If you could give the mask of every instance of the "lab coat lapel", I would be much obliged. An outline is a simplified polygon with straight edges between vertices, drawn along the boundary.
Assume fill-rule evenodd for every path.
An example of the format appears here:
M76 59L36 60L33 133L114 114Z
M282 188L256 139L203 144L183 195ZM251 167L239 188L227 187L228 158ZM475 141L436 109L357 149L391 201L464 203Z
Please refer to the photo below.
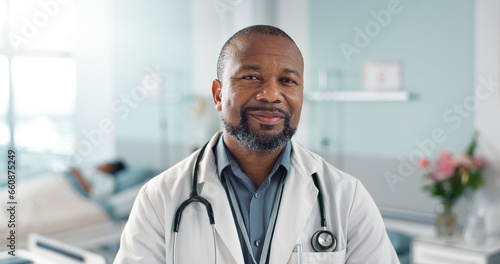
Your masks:
M304 229L307 221L315 204L318 191L310 179L306 175L302 175L292 168L291 172L287 177L279 210L278 218L276 223L271 246L270 264L287 263L287 262Z
M311 176L315 171L315 160L311 159L300 145L292 141L292 155L290 171L285 184L276 224L271 245L270 263L276 264L287 263L299 239L305 228L306 223L313 212L312 211L317 200L318 191L313 182Z
M225 246L230 252L235 261L228 261L227 263L244 263L243 256L235 223L233 217L229 202L227 198L225 190L220 181L216 171L215 158L212 150L220 136L220 133L217 133L208 144L203 158L200 163L199 174L199 182L198 187L200 195L206 199L211 203L215 219L215 228L218 235L225 245L217 245L219 254ZM225 260L221 263L226 263Z

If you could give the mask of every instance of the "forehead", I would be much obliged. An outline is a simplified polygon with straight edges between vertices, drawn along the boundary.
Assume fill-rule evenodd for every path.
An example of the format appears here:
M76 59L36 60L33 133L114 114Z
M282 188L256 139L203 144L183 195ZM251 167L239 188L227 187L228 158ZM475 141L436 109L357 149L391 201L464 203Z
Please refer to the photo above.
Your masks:
M291 40L281 36L271 36L263 34L251 34L238 37L234 40L228 50L228 65L236 67L240 64L245 64L262 63L262 59L270 63L278 64L283 67L292 68L302 74L303 72L303 59L299 50Z

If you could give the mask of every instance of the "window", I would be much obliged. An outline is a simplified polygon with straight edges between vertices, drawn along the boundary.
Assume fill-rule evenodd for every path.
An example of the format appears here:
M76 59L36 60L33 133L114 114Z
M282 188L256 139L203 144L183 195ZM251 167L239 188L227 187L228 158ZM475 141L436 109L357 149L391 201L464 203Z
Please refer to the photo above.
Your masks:
M18 52L35 51L41 51L45 53L49 51L56 52L72 52L74 45L75 17L75 1L50 1L28 0L10 0L8 8L8 26L7 39L11 48Z
M0 0L0 150L4 153L11 144L17 151L17 156L20 161L17 169L24 175L33 172L39 172L51 167L51 161L62 160L73 154L76 136L73 120L74 116L76 89L76 67L72 54L74 46L75 16L75 1L4 0Z
M10 130L8 124L8 117L9 95L9 70L8 61L5 56L0 56L0 146L6 148L9 143L11 139L10 134Z
M17 148L26 150L42 152L51 152L65 154L71 154L75 139L73 128L73 119L76 89L75 63L73 59L67 58L33 57L24 57L16 56L12 62L12 77L15 94L14 100L15 126L15 143Z
M0 49L5 47L6 43L6 38L2 37L5 36L6 36L6 28L8 20L8 12L6 0L0 0Z

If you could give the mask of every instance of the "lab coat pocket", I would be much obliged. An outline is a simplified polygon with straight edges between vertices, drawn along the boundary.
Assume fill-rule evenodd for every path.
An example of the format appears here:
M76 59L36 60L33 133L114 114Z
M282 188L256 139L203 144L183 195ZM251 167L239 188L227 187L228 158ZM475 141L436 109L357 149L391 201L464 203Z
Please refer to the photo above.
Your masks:
M341 264L345 263L345 257L346 251L345 249L341 251L327 252L301 252L302 258L300 262L299 258L299 253L293 252L287 264Z

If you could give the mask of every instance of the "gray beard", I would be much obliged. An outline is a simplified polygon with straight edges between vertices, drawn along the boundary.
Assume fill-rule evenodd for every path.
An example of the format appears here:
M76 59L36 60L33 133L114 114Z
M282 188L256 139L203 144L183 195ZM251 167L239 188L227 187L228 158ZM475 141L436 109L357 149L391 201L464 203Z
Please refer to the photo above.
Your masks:
M225 128L229 133L231 135L243 144L253 150L261 152L273 152L285 146L296 132L296 128L292 128L290 125L290 114L281 109L273 107L244 107L240 113L240 124L237 126L233 126L227 123L222 119ZM248 119L248 111L270 111L279 112L285 116L283 131L276 135L266 135L256 132L250 130ZM261 129L266 130L272 129L272 126L268 125L261 125Z

